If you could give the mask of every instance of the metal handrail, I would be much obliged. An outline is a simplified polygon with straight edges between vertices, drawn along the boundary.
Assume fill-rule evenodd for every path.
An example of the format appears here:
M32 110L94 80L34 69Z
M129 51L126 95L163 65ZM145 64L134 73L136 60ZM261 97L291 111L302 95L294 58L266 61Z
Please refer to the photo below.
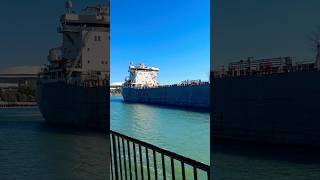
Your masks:
M176 170L174 161L179 161L181 166L181 176L183 180L186 178L185 166L188 165L193 168L193 178L196 180L198 179L198 170L205 172L207 179L210 179L210 166L198 161L191 159L170 151L160 148L156 146L133 138L119 133L118 132L110 131L111 145L111 178L117 180L128 179L132 180L134 176L134 179L144 179L145 174L147 173L148 180L151 179L151 173L150 171L152 162L150 162L150 157L153 156L153 168L154 172L153 177L157 180L159 176L158 172L157 161L157 154L161 155L162 176L165 180L167 173L166 168L165 157L170 157L171 174L171 178L175 180L176 174L175 176ZM140 168L140 178L138 178L138 165ZM142 155L142 148L145 149L145 154ZM146 165L147 172L145 172L143 166ZM146 163L147 164L143 164L143 156ZM149 150L153 152L149 156ZM140 166L137 162L137 158L140 162ZM131 154L131 153L133 153L133 159ZM134 162L132 165L132 158Z

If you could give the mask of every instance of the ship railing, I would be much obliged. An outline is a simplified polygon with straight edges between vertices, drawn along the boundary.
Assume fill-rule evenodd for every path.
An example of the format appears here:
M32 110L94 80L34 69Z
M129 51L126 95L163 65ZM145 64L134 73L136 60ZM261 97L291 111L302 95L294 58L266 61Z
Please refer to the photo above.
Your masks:
M297 66L279 68L277 67L272 67L260 70L255 70L249 69L245 70L241 69L234 69L223 71L224 72L218 71L213 71L213 79L217 79L229 77L234 77L253 76L262 76L276 74L282 74L296 72L312 72L319 71L318 69L313 66L315 65L307 64L302 64L300 65L295 65Z
M178 84L164 85L158 86L161 87L168 87L183 86L192 86L203 85L207 85L211 83L207 82L190 82L188 83L182 83Z
M210 166L167 150L160 148L156 146L133 138L113 131L110 132L111 152L111 180L118 180L122 179L129 180L136 179L134 180L143 179L156 179L154 180L163 179L163 180L170 179L174 180L177 179L192 179L196 180L201 179L210 179Z
M197 83L181 84L173 84L167 85L151 86L147 86L135 87L138 89L146 89L159 88L174 87L189 86L193 86L204 85L208 85L211 83L209 82L197 82Z
M90 80L82 81L78 81L66 80L67 84L83 87L109 87L109 81L105 79L106 80Z

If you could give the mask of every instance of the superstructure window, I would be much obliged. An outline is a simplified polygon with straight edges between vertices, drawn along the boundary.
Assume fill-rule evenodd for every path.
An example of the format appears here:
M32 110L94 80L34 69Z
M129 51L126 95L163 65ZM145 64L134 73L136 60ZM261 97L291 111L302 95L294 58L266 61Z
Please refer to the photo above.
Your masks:
M101 64L107 64L107 61L101 61Z
M94 40L97 41L101 41L101 36L99 35L95 35Z

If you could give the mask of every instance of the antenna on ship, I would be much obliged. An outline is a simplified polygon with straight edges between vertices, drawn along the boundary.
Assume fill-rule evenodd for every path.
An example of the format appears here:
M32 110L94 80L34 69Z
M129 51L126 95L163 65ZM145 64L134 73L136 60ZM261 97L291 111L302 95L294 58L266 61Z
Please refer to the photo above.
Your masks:
M320 40L318 40L317 43L317 52L315 65L318 70L320 69Z
M66 6L65 4L67 12L68 13L70 13L68 14L72 13L72 9L73 5L71 0L67 0L69 1L66 1Z
M312 43L312 47L313 51L317 52L316 53L316 58L314 64L315 69L320 70L320 26L318 26L315 31L313 31L310 35L309 39Z

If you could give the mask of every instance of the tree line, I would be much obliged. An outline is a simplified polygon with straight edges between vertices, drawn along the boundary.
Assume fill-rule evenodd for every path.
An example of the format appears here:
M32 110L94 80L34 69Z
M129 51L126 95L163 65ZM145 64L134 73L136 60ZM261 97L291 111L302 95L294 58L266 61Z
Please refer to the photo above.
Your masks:
M0 88L0 101L9 102L36 102L36 88L31 86L22 86L15 89L8 89Z

